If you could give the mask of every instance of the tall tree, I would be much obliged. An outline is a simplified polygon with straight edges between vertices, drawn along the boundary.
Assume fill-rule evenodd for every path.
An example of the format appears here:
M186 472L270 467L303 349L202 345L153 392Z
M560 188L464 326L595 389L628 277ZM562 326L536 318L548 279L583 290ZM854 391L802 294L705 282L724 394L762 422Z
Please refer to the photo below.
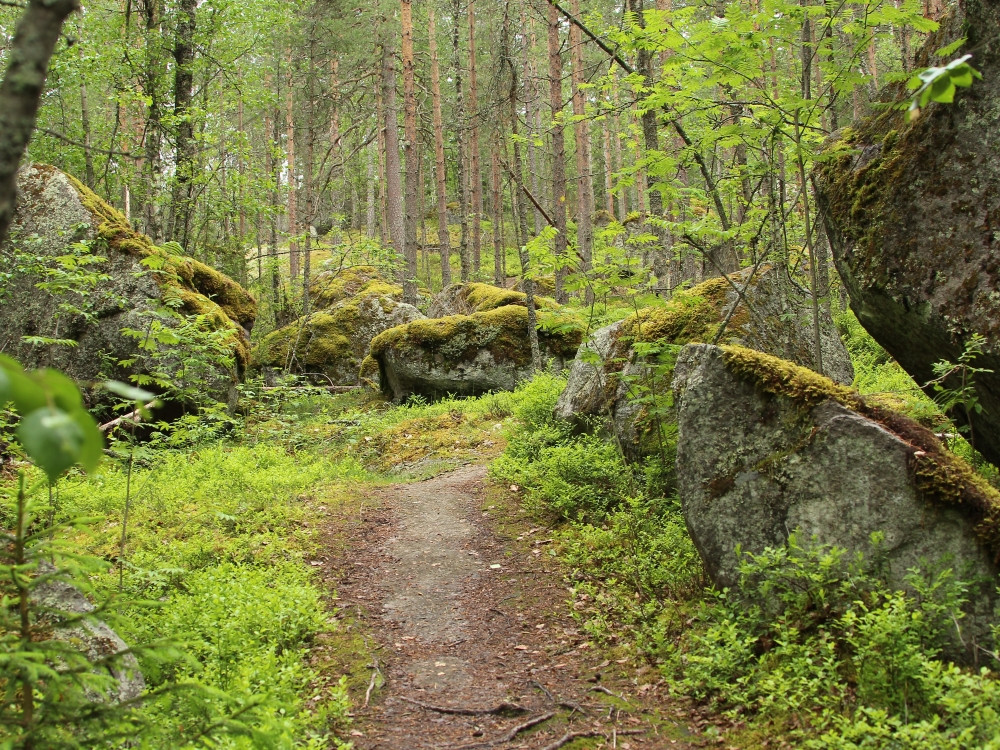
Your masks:
M550 3L547 7L547 31L549 102L552 120L551 131L552 217L557 233L554 240L556 265L555 280L556 299L563 303L568 301L565 286L567 255L567 238L565 152L562 83L562 59L560 53L560 20L559 11Z
M435 162L438 238L443 288L451 284L450 249L450 238L447 219L447 176L445 160L444 135L438 53L434 9L433 4L428 4L428 22L429 48L431 64L431 85L433 124L435 151Z
M405 215L399 147L398 114L396 100L396 71L391 40L389 36L391 32L383 29L382 63L381 70L382 84L381 88L384 113L384 128L385 200L390 240L398 256L402 256L405 246ZM402 280L402 269L397 277Z
M478 88L477 82L475 24L475 0L470 0L467 7L469 59L469 113L470 117L469 146L470 157L469 164L469 177L471 188L471 208L472 224L471 228L472 250L472 269L477 276L481 270L481 220L483 208L482 179L480 160Z
M404 150L406 171L405 200L404 251L405 270L403 281L403 298L405 302L416 305L417 299L416 289L417 267L417 228L419 212L420 179L415 72L413 41L412 0L400 0L400 13L402 33L401 51L402 55L404 102Z
M9 61L0 89L0 246L5 243L14 213L16 197L16 176L19 165L34 130L40 101L48 72L49 63L59 39L64 21L78 6L76 0L30 0L18 23L9 50Z
M581 272L587 277L592 269L593 259L593 230L594 196L591 168L591 144L589 123L587 119L585 98L582 86L584 81L583 44L581 32L578 26L570 25L570 44L572 51L572 71L571 75L577 171L577 250L581 264ZM591 284L587 283L586 299L589 305L593 300L593 292ZM572 0L572 11L578 18L580 14L579 0Z
M453 16L452 38L453 54L453 76L455 85L456 107L456 127L458 131L456 168L459 193L461 281L468 282L471 276L471 259L468 224L469 206L469 196L465 134L467 123L465 102L463 92L463 69L460 44L460 21L463 11L463 0L453 0L452 8Z
M173 55L174 59L174 99L173 118L176 123L175 146L175 176L171 199L169 236L186 248L190 238L195 169L195 153L194 124L192 108L194 80L195 39L197 0L180 0Z

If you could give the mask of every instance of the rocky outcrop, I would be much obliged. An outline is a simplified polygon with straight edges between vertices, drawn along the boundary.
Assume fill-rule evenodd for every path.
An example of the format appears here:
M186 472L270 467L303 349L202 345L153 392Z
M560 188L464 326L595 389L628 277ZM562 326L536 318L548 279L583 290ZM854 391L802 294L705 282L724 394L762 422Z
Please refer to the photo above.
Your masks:
M969 616L961 625L967 644L986 638L997 597L1000 544L1000 495L957 457L945 450L931 432L903 416L867 405L856 393L795 364L743 348L689 345L678 355L674 382L679 432L677 455L678 486L685 519L708 573L720 588L738 583L738 550L759 554L766 546L784 546L790 533L797 530L802 537L872 555L872 532L885 535L879 549L893 584L903 587L906 570L930 563L950 566L960 577L974 581Z
M105 696L93 695L92 700L110 699L119 702L138 700L146 687L137 659L122 639L107 623L92 615L97 609L75 586L60 578L51 564L45 563L39 566L39 574L48 577L32 589L33 604L40 610L42 619L51 625L51 638L70 644L86 657L87 661L94 666L95 671L100 670L110 675L115 681L114 691Z
M497 390L513 390L517 383L530 377L532 371L526 308L514 304L487 311L418 321L386 331L374 339L371 348L372 365L377 364L383 393L399 402L414 394L430 398L440 398L448 395L469 396ZM540 311L538 336L543 359L556 369L561 369L575 354L582 338L583 323L568 313Z
M374 277L357 287L355 295L335 302L267 335L252 352L252 365L255 369L269 367L302 374L319 383L345 386L359 384L359 378L371 380L373 373L361 373L362 364L375 337L384 331L425 317L414 307L400 301L402 289ZM342 289L350 289L352 285L341 285Z
M110 377L122 380L157 369L181 372L188 356L183 344L164 344L164 353L156 363L141 346L142 335L128 336L126 331L150 331L153 319L168 329L186 321L206 332L222 331L222 347L230 352L233 365L212 364L200 389L223 401L230 399L249 355L249 333L256 315L256 301L239 284L204 264L180 254L177 246L159 247L131 228L126 218L75 179L53 167L36 165L23 168L18 176L19 201L8 244L0 250L4 274L0 274L0 351L13 355L29 367L47 366L59 368L83 384ZM154 312L165 307L181 313L181 320ZM55 338L65 343L44 343Z
M812 328L812 310L810 296L790 278L782 278L779 269L768 268L750 280L750 269L727 278L713 278L687 291L677 293L663 306L643 309L632 316L595 332L573 362L568 383L556 407L556 415L588 429L595 419L603 422L616 436L629 459L638 459L661 450L658 418L643 395L669 392L672 355L680 344L712 341L722 328L721 341L750 347L812 367L816 367ZM821 310L821 346L824 370L839 382L850 383L854 377L850 360L828 312ZM658 356L664 367L649 367ZM741 298L736 289L745 290Z
M967 35L965 49L975 53L971 62L984 76L969 89L959 89L953 104L930 104L916 120L908 123L904 112L889 108L840 135L817 172L818 198L832 246L834 259L858 319L869 332L921 385L935 378L933 364L943 359L956 363L973 335L986 337L986 351L973 365L990 370L974 376L978 412L959 406L951 416L971 426L975 446L992 462L1000 465L1000 234L1000 164L995 145L1000 135L1000 42L994 31L1000 26L1000 4L983 0L970 0L942 23L939 31L930 37L914 67L943 64L933 52ZM901 86L882 94L881 99L906 101L908 92Z
M526 306L526 296L524 292L511 289L502 288L479 282L453 284L443 290L434 297L428 310L428 318L438 318L453 315L470 315L476 312L484 312L508 305ZM559 310L559 304L550 297L535 296L536 309Z

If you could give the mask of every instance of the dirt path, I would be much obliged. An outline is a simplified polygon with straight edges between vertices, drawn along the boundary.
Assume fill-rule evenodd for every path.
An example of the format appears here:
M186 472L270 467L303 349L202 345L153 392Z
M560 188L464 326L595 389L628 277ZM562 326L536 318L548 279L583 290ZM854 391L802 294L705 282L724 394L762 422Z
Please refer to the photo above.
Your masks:
M370 668L380 688L369 691L369 703L358 707L351 739L359 750L407 750L419 748L529 748L533 750L564 748L679 748L692 746L682 718L669 714L657 698L661 688L653 671L630 669L599 655L566 612L566 589L556 564L547 553L545 530L527 527L513 509L495 505L484 511L485 468L467 466L425 481L378 490L374 509L366 510L342 559L328 561L330 571L347 571L336 582L340 607L354 611L380 644ZM505 534L494 531L502 522Z

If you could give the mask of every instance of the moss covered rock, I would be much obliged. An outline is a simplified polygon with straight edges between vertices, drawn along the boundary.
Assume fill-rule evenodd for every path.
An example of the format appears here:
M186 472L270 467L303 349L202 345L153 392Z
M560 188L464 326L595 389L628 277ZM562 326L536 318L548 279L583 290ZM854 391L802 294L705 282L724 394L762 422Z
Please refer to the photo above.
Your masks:
M1000 24L1000 6L994 2L974 0L957 6L956 15L945 19L917 56L916 68L942 64L933 52L967 35L966 49L975 53L971 63L984 74L969 90L960 89L952 105L930 104L914 122L907 122L904 112L889 108L842 134L827 150L827 159L818 170L818 194L836 264L860 323L921 384L935 378L933 364L941 360L956 362L974 333L987 338L987 352L973 364L991 370L974 376L979 412L969 413L960 405L952 416L971 426L976 447L992 462L1000 465L1000 255L998 248L1000 218L1000 164L996 144L1000 135L1000 40L995 33ZM881 95L880 99L906 101L908 94L901 85Z
M508 305L526 306L526 296L524 292L513 289L503 288L479 282L453 284L442 291L433 299L427 317L438 318L457 314L464 315L491 310ZM535 308L556 311L561 306L551 297L535 296Z
M654 412L648 395L669 393L672 356L681 345L693 342L711 342L718 336L721 342L740 344L798 362L809 367L816 367L810 296L774 268L767 268L751 279L751 270L705 281L691 289L677 293L665 305L643 309L625 319L595 332L572 364L569 381L557 405L555 415L589 429L596 421L615 434L629 459L637 460L656 453L662 449L660 428L672 430L673 414ZM824 370L842 384L853 380L853 367L828 312L821 311L821 345ZM651 367L658 355L663 366ZM736 289L745 290L741 298Z
M968 618L962 621L963 643L953 655L973 659L977 643L989 642L989 626L998 597L1000 542L1000 495L959 458L946 450L929 430L901 415L870 406L856 393L795 364L744 348L689 344L678 356L674 378L679 432L677 455L678 488L687 525L712 579L722 588L738 581L738 549L750 553L785 544L790 533L798 530L801 541L816 540L873 556L872 533L884 535L879 550L893 584L902 587L908 569L929 565L936 570L949 566L959 577L973 581Z
M155 365L136 339L123 334L124 329L147 330L154 310L167 305L191 321L198 315L205 330L222 332L221 348L231 354L231 367L217 360L209 364L204 387L218 400L228 400L249 356L249 332L256 316L256 301L246 290L225 275L197 261L152 243L149 238L134 231L124 216L75 179L51 166L31 165L18 174L19 201L8 245L1 250L7 275L0 286L0 350L17 357L28 366L52 366L63 370L80 383L110 377L126 380L131 376L170 366L163 356ZM175 346L175 369L186 369L193 355L183 341ZM25 343L25 338L72 340L74 346ZM158 318L165 326L179 325L168 317ZM122 360L133 360L127 367L119 364Z
M378 364L382 391L398 402L413 394L435 399L450 394L465 396L500 390L512 390L516 384L531 375L531 356L528 341L527 308L516 305L507 305L469 315L453 315L442 318L421 320L386 331L375 338L371 346L371 356ZM543 358L555 368L560 368L575 355L582 338L583 322L570 313L540 310L538 335Z
M360 284L356 295L336 302L269 334L252 351L252 365L255 369L269 367L303 374L320 383L338 385L357 385L360 379L372 381L372 372L361 373L361 366L368 353L373 339L383 331L423 318L418 309L400 301L401 289L375 278Z
M323 309L345 300L361 295L387 296L396 299L402 299L402 287L385 281L377 268L369 265L328 268L321 271L312 278L310 285L311 303L314 309Z

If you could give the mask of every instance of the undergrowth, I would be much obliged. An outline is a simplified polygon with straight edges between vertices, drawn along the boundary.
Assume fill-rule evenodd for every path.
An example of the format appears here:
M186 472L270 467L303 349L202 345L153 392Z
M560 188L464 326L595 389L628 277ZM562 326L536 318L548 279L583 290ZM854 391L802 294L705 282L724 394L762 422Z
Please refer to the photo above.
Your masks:
M793 536L786 547L744 557L738 586L721 592L709 587L678 502L657 466L629 466L613 446L596 435L575 434L569 425L554 418L553 410L565 380L542 374L515 393L506 449L490 468L495 480L514 485L524 508L553 526L557 553L568 566L574 615L593 639L656 665L674 692L710 709L734 746L770 747L778 737L791 748L914 748L977 747L1000 748L1000 684L994 671L1000 664L995 653L983 652L982 670L962 669L948 660L968 591L949 569L910 571L905 593L887 585L879 558L867 560ZM935 423L941 413L862 332L856 331L850 344L861 387L899 395L910 413Z

